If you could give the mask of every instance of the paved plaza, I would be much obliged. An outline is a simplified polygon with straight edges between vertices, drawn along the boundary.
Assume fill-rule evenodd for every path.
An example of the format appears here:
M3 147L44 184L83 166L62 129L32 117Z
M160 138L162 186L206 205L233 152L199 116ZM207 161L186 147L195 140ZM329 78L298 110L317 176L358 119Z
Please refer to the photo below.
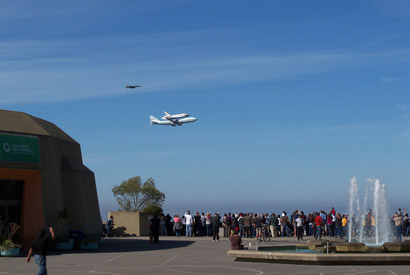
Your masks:
M115 275L142 274L253 274L316 274L320 275L333 274L348 274L352 275L367 274L410 274L410 265L388 266L322 266L281 264L246 262L237 262L227 255L230 244L227 238L221 238L220 242L213 242L212 238L202 237L197 238L175 237L160 237L160 244L150 244L147 237L135 237L131 238L111 238L102 240L98 251L89 252L75 251L62 253L58 252L53 252L47 257L48 275L100 274ZM34 262L26 263L25 255L16 258L0 257L0 274L36 274L38 268ZM276 238L268 245L279 245L301 243L293 238ZM255 249L255 239L244 239L244 243L247 247L251 242L251 249Z

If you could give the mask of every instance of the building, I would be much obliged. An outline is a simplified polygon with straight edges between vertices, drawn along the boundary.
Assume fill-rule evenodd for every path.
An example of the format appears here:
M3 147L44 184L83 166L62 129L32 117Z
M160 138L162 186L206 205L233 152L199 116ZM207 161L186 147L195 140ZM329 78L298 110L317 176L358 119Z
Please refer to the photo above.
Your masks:
M4 110L0 110L0 216L5 225L13 222L21 225L19 236L26 249L37 235L38 229L50 226L54 226L57 237L67 234L69 230L80 230L87 235L100 236L102 231L100 214L94 173L83 165L80 144L55 125L49 122L25 113ZM64 217L61 213L69 214Z

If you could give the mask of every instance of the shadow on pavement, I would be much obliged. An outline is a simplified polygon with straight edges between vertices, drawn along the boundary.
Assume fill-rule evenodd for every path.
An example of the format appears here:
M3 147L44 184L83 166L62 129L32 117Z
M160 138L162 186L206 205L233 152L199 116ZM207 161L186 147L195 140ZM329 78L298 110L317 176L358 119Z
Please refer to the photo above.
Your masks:
M100 253L123 252L130 252L145 251L160 250L171 249L183 247L186 247L194 243L194 241L178 240L162 240L160 239L159 243L150 243L148 239L146 240L137 239L129 238L105 238L100 240L99 249L95 250L81 250L59 251L50 251L50 255L56 255L70 253Z

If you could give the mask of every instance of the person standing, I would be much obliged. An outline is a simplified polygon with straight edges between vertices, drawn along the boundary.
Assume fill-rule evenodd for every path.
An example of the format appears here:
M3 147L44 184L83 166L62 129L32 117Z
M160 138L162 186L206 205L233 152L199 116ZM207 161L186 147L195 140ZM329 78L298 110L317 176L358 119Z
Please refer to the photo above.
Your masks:
M322 235L325 236L326 234L326 226L327 216L325 211L323 210L320 211L320 215L322 222L321 227L321 231L320 233L322 237Z
M334 237L333 230L333 218L331 212L329 212L327 216L327 220L326 220L328 236L330 237Z
M212 221L213 237L213 241L215 241L215 238L219 243L219 229L221 224L220 219L219 213L217 212L215 212L215 216L214 214Z
M231 232L235 231L235 230L239 232L239 224L238 220L239 218L239 214L235 214L233 215L232 216L232 221Z
M167 228L166 223L166 219L163 213L162 213L160 217L160 222L161 232L162 236L168 236Z
M202 211L201 216L201 236L204 236L206 232L206 217L204 213Z
M229 238L231 235L231 228L233 220L231 216L231 215L230 211L227 216L224 219L224 223L226 227L225 237Z
M181 225L180 234L181 236L185 235L186 227L186 219L185 215L182 215L181 220Z
M307 223L307 235L312 237L314 230L315 232L314 227L315 229L313 221L314 218L312 213L310 213L308 214Z
M272 214L269 220L271 234L273 238L276 238L278 235L278 227L279 221L275 213L272 213Z
M303 220L302 215L300 215L296 218L295 222L296 224L296 228L297 236L298 240L303 240L304 230L304 218Z
M240 213L238 220L239 228L239 236L242 237L240 238L245 237L245 231L244 222L244 218L243 213Z
M255 215L255 219L254 221L256 234L257 241L258 239L261 240L262 238L262 230L263 222L261 218L261 216L260 216L256 214Z
M245 236L246 238L250 238L252 236L251 223L251 218L249 213L248 213L244 216L244 220L245 234L246 232Z
M154 243L159 243L160 224L160 219L156 216L158 215L154 215L154 216L151 220L150 230L153 237Z
M342 239L347 233L347 218L345 214L343 214L341 222L342 226Z
M182 220L181 219L179 216L180 215L175 215L174 220L174 226L173 228L176 236L179 237L181 234L180 233Z
M255 225L254 223L255 219L255 215L252 213L250 213L251 223L251 237L254 238L256 234L255 229Z
M196 212L196 215L192 218L194 219L193 228L193 235L197 237L202 235L202 224L201 217L199 212Z
M403 229L404 227L403 233L405 236L409 236L410 228L410 222L408 214L407 213L404 215L403 222Z
M320 241L321 237L321 231L322 223L322 219L319 212L318 213L317 211L316 216L314 219L314 223L316 227L316 230L315 239L319 239Z
M206 233L207 237L211 236L212 234L212 217L211 213L208 212L206 216L206 221L205 219L206 227Z
M337 213L335 216L335 236L338 237L343 238L342 229L342 218L340 214L341 213Z
M192 237L192 231L193 219L192 214L191 216L189 209L184 216L185 218L186 233L186 237Z
M288 226L289 218L288 220L287 213L284 211L280 220L281 224L281 230L282 236L285 236L285 232L288 237L290 237Z
M290 218L291 219L291 223L293 227L294 233L294 237L297 237L297 229L296 220L299 216L299 210L295 210L292 214Z
M38 238L34 240L28 254L27 259L26 259L29 264L31 257L33 253L35 261L39 268L39 271L37 275L47 275L46 259L47 253L48 250L51 244L51 241L55 239L54 229L51 226L49 229L50 235L46 234L46 229L43 229L39 230Z
M396 239L401 242L402 240L402 216L396 213L393 219L396 227Z
M166 226L167 234L169 235L173 235L173 227L171 221L172 219L169 213L165 216Z

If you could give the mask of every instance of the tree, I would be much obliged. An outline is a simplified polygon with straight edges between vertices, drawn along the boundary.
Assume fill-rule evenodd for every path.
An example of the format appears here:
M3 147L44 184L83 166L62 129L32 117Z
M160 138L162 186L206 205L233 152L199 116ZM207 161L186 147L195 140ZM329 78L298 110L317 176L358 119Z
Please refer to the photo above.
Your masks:
M142 212L152 214L159 216L159 215L164 212L163 211L162 207L160 207L156 205L149 204L143 208Z
M152 208L161 207L165 199L165 194L158 190L155 185L155 180L152 178L148 178L146 182L142 184L140 176L137 176L124 181L119 185L114 186L112 189L113 194L117 201L122 211L141 211L148 206L148 209Z

